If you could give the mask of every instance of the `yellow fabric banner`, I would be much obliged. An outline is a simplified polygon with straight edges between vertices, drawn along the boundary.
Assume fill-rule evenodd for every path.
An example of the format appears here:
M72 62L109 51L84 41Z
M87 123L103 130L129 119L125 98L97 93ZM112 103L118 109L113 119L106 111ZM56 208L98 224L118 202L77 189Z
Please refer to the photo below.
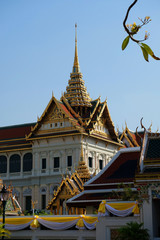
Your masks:
M134 202L129 202L131 203L125 202L127 203L121 202L117 202L119 203L107 203L108 205L117 210L119 210L119 211L128 209L136 205L136 203Z
M110 210L114 215L114 210L117 211L119 211L119 213L126 210L128 210L128 214L132 213L137 214L139 214L139 210L138 203L137 201L127 202L106 202L105 200L101 202L99 206L98 213L104 216L106 212L106 208L109 212ZM109 206L111 207L109 210ZM119 214L121 215L123 213ZM111 209L112 207L112 211ZM130 211L132 212L129 212ZM116 213L117 215L117 212Z
M21 218L22 217L17 218L19 217L13 218L14 217L11 218L7 218L6 216L5 220L5 223L8 224L12 224L19 225L28 223L33 220L34 220L34 218L32 215L31 217L27 217ZM1 217L0 220L1 224L3 220L2 219Z
M74 217L68 217L63 216L59 217L38 217L41 219L47 221L55 222L59 222L59 223L72 221L77 219L78 221L79 217L80 216Z

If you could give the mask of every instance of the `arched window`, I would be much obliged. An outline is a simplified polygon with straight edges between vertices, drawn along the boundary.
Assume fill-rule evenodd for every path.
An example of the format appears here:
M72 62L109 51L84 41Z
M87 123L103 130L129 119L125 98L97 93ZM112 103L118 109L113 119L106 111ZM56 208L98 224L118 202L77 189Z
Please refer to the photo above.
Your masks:
M1 156L0 157L0 173L6 173L7 171L7 157L3 155Z
M20 172L21 164L21 160L19 155L17 154L15 154L10 157L9 166L9 172L11 173Z
M23 172L31 171L32 169L32 153L26 153L23 158Z

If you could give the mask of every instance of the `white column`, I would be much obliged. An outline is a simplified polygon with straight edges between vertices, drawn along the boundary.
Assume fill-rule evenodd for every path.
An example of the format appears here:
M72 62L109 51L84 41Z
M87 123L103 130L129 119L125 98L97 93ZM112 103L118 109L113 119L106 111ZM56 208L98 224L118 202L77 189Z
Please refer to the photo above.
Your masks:
M150 233L151 240L153 239L153 221L152 206L152 197L151 188L149 188L149 193L148 193L150 197L149 201L144 201L142 207L142 221L144 224L144 228L147 228L149 231L149 235Z
M39 175L39 161L40 155L37 151L35 154L35 175Z
M53 171L53 151L50 151L49 154L49 169L50 175Z
M105 217L101 217L97 223L96 226L96 239L103 239L110 240L110 229L107 227L105 225L103 220L105 220Z
M50 153L51 152L47 151L46 160L46 171L49 175L50 162Z

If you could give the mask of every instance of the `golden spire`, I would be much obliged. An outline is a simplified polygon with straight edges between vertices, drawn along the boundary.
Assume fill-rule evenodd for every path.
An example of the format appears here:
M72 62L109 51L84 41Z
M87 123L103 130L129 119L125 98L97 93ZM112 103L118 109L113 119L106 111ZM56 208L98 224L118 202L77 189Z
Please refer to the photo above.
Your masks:
M88 181L90 179L90 175L89 170L84 160L83 151L83 145L81 145L81 152L78 166L77 171L77 172L79 176L82 180L84 182Z
M78 58L77 42L77 24L75 24L75 53L74 60L73 69L73 73L80 72L80 68Z
M68 86L66 87L66 91L64 94L64 96L68 101L72 107L90 107L92 106L91 101L91 99L84 84L84 80L82 78L82 73L80 72L80 68L78 59L77 40L77 24L75 24L75 52L73 68L71 75L70 73L70 78L68 82ZM76 114L79 110L74 109L76 112Z

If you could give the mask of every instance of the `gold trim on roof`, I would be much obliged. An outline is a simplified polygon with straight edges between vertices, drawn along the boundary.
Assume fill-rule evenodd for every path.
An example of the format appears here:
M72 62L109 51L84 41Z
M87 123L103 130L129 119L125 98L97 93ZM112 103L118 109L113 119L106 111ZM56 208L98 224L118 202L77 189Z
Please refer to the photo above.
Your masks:
M88 126L91 121L94 114L100 102L100 96L97 100L96 106L95 107L93 111L90 115L90 117L86 125Z
M68 109L73 115L74 116L77 118L78 118L78 120L83 127L84 124L80 115L74 111L70 104L69 104L67 100L63 95L61 98L62 103L63 101L64 103L67 107Z
M130 146L130 147L134 147L134 146L129 138L125 132L124 131L123 135L127 140Z
M21 144L9 145L0 145L0 149L7 148L15 147L22 146L27 146L31 144L29 143L25 143Z
M17 138L15 139L14 138L10 139L4 140L6 139L2 140L0 140L0 143L9 142L13 142L27 140L24 138Z
M99 135L100 136L94 135L94 131L93 134L91 130L90 135L90 137L96 138L104 141L104 137L106 142L107 140L108 143L112 143L119 146L124 147L124 145L118 142L112 141L114 140L110 140L107 138L105 138L105 136L102 137Z
M127 126L126 126L128 134L129 134L134 144L138 147L139 147L139 145L132 135L130 131Z
M16 149L6 150L0 151L0 153L12 152L13 150L13 152L16 151L20 151L25 150L23 151L28 150L32 150L32 148L20 148Z
M135 146L139 147L139 145L132 135L130 131L127 126L127 123L125 128L126 129L124 129L122 134L120 138L121 141L124 141L122 140L124 136L125 137L129 143L131 147L135 147ZM127 135L128 133L129 137L130 135L131 141Z
M51 209L52 206L55 206L55 203L58 198L58 197L62 190L63 186L67 186L65 187L67 188L69 192L68 195L65 196L66 199L68 199L80 193L80 191L83 191L83 183L84 185L83 181L82 181L77 173L73 173L71 177L67 177L64 179L62 181L59 187L58 187L57 191L54 192L54 195L52 199L48 204L47 209ZM79 190L78 188L79 186Z
M83 132L83 133L80 132L76 133L69 134L66 132L65 134L57 135L46 136L32 137L29 139L33 141L34 140L46 139L55 138L72 136L77 135L81 135L81 134L88 136L88 134Z
M72 174L71 179L75 179L74 180L77 184L81 190L82 192L83 190L83 182L81 178L80 177L77 172L76 172Z

